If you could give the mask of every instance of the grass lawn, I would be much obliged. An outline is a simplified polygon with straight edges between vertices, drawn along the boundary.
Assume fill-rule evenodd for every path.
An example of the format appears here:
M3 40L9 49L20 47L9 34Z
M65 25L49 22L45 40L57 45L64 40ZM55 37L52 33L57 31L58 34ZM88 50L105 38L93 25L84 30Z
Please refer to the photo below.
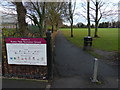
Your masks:
M118 49L118 28L99 28L98 31L98 36L99 34L100 38L93 38L93 45L92 47L98 49L105 51L117 51ZM87 28L74 28L74 36L72 39L70 36L70 28L61 28L62 33L64 34L67 39L79 47L83 47L83 44L84 40L83 40L86 35L87 37ZM93 37L94 35L94 29L92 29L91 32L91 36Z

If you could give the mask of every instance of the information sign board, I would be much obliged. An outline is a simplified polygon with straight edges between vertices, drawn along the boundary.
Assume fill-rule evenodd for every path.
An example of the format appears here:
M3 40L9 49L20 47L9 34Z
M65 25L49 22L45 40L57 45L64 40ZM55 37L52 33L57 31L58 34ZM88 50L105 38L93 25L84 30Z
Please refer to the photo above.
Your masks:
M13 64L28 65L42 65L46 66L47 64L47 59L46 44L46 40L43 38L6 38L6 44L7 52L8 64Z

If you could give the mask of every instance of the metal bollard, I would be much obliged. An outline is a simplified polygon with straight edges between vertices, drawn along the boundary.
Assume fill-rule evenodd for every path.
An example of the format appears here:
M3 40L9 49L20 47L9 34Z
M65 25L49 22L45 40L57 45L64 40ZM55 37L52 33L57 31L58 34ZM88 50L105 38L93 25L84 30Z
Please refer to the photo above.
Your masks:
M92 82L98 82L97 77L98 65L98 60L99 59L95 58L94 65L94 70L93 75Z

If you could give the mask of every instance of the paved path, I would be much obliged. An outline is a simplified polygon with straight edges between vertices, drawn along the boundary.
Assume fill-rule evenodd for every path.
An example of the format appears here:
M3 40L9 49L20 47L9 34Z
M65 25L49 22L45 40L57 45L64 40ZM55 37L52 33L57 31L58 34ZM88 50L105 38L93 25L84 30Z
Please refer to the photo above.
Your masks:
M66 39L61 33L61 31L58 31L58 36L57 34L55 45L56 45L55 52L55 71L55 76L54 80L52 84L52 88L95 88L99 87L104 88L117 88L118 86L118 70L117 66L113 66L105 64L105 63L100 60L99 59L98 76L98 80L102 82L102 84L98 85L95 84L91 82L90 78L92 77L93 71L94 57L90 55L84 51L80 48L77 47L71 43L67 40Z
M2 82L2 88L28 88L28 90L30 89L35 88L39 90L41 89L39 88L44 88L45 90L47 83L47 82L40 81L30 80L22 80L8 79L3 79ZM35 89L33 89L33 90L34 90Z

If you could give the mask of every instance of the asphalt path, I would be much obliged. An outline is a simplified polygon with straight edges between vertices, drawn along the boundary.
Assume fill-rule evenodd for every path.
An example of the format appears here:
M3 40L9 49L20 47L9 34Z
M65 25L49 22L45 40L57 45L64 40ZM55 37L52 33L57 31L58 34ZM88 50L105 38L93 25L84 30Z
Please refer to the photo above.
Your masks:
M32 88L40 90L40 88L41 88L45 89L46 87L47 82L40 81L32 80L24 80L18 79L20 80L16 79L2 79L2 88L10 88L8 89L13 88L19 88L17 89L22 88L32 89Z
M93 72L94 60L95 57L92 56L86 52L81 48L76 47L75 45L71 43L62 35L61 31L58 31L58 34L55 41L55 62L54 60L55 68L55 76L54 80L52 84L52 88L118 88L118 66L115 66L109 65L103 62L103 60L99 60L98 69L98 75L97 79L99 80L101 84L97 85L92 83L91 80L93 76Z

